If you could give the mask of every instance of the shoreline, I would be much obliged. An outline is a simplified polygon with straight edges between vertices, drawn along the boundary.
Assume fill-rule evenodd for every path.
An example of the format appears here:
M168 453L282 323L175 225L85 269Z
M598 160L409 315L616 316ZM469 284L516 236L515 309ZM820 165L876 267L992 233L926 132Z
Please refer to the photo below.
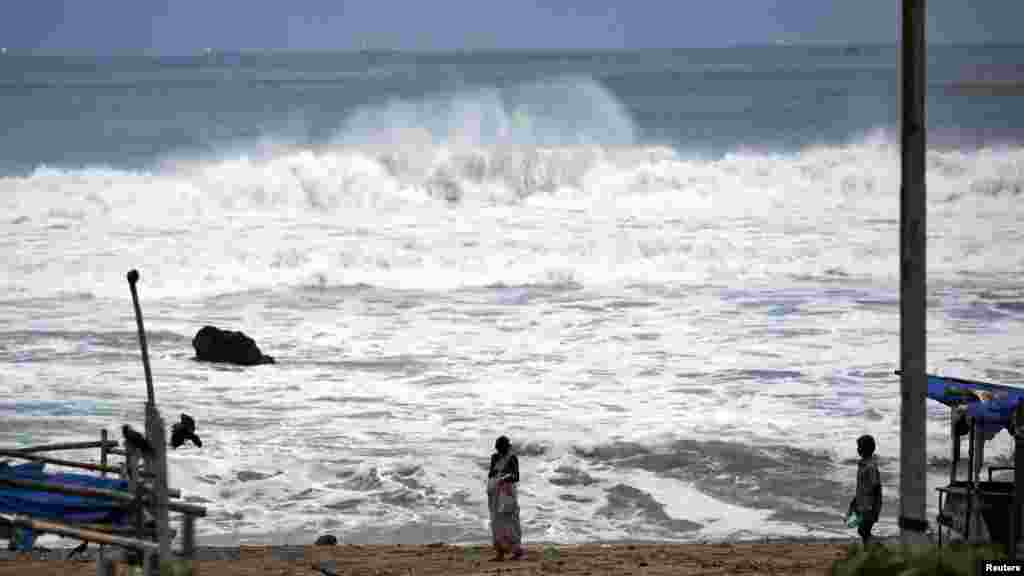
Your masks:
M810 545L847 546L859 542L859 538L854 535L848 538L790 537L771 537L754 539L712 540L685 542L638 539L599 540L569 544L543 540L525 542L524 546L530 549L556 548L560 550L584 548L637 548L668 547L673 548L739 546L795 546ZM287 555L298 550L365 549L417 549L422 548L491 549L490 542L446 542L442 541L420 544L378 544L344 543L339 541L336 545L319 546L311 543L281 544L249 543L229 544L198 544L195 550L195 560L210 560L233 559L243 550L266 550ZM4 549L0 551L0 562L15 560L61 561L75 546L48 547L37 546L30 552L17 552ZM83 559L94 561L100 546L91 543L85 551L75 556L76 561ZM899 538L879 537L879 541L887 543L897 542ZM176 552L180 548L174 544L173 548Z
M554 572L567 575L602 574L684 575L712 573L785 574L827 574L835 560L845 557L848 547L856 538L841 540L781 540L770 542L669 543L591 543L567 545L551 545L531 542L526 545L527 555L524 560L497 562L491 560L493 553L489 545L458 546L441 542L425 545L401 545L271 546L199 547L193 562L195 574L215 574L219 576L350 574L384 574L421 576L499 574L510 570L517 574L539 575ZM46 558L35 558L30 554L0 556L0 576L15 575L33 576L58 573L70 576L95 575L96 547L90 547L88 554L64 561L65 549L53 549Z

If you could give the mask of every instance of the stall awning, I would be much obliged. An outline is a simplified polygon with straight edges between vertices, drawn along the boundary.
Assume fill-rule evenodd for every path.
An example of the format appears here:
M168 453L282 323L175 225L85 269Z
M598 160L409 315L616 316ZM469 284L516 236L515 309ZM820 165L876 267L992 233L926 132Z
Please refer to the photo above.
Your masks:
M1015 408L1024 398L1024 389L989 383L933 375L929 374L927 397L950 407L964 406L968 416L975 418L986 437L990 437L1009 426L1011 417Z

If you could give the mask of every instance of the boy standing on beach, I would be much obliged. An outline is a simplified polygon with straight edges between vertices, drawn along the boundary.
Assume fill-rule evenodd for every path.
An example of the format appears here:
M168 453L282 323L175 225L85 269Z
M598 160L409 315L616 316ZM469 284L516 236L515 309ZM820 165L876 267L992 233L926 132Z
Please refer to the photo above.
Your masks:
M871 531L879 516L882 503L882 491L880 476L874 454L876 447L875 439L869 435L863 435L857 439L858 453L861 457L858 465L856 495L850 503L849 512L858 512L861 516L861 521L858 527L858 532L865 546L873 539Z

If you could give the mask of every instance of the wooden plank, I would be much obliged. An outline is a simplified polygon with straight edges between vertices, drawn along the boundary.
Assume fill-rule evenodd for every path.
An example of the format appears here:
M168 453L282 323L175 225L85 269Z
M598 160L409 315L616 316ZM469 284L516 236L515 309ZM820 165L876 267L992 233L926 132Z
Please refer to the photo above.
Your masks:
M90 449L101 448L106 445L108 448L118 446L118 442L103 439L99 441L90 441L59 443L17 448L2 448L1 450L7 452L33 453L53 451L69 450Z
M79 529L90 530L110 534L135 534L135 527L124 525L102 524L75 524ZM142 534L147 538L155 538L156 535L155 530L145 527ZM173 528L170 532L172 538L178 534ZM189 517L189 515L183 515L183 517Z
M34 481L0 477L1 484L38 491L45 491L78 496L110 499L124 503L130 503L134 501L135 497L132 493L124 491L78 486L71 486L58 483ZM169 510L202 517L206 517L206 508L182 502L168 502ZM150 498L144 494L142 499L147 502Z
M0 477L0 484L36 491L54 492L68 495L115 500L121 502L128 502L132 501L132 496L126 492L106 489L67 485L56 483L22 479Z
M903 543L914 544L926 542L926 418L925 401L927 388L926 361L926 178L926 146L925 99L926 83L925 0L902 0L899 11L899 101L901 165L900 252L900 352L901 360L900 477L900 507L899 524Z
M0 456L4 456L23 459L36 462L40 462L53 465L88 470L102 473L113 473L121 475L124 473L123 467L100 464L73 461L48 457L40 456L28 453L24 454L18 453L10 453L0 449ZM148 478L152 477L152 473L142 472L141 476ZM171 497L180 497L180 491L172 489L172 493L177 493L177 496Z
M147 541L108 534L91 530L85 530L54 522L36 520L22 516L16 516L0 514L0 518L3 518L15 525L30 528L37 531L67 536L101 544L115 545L147 552L158 552L160 547L156 543Z
M56 458L40 456L30 453L0 449L0 456L17 458L61 466L89 470L97 472L105 472L116 473L120 470L116 467L99 464L74 461Z

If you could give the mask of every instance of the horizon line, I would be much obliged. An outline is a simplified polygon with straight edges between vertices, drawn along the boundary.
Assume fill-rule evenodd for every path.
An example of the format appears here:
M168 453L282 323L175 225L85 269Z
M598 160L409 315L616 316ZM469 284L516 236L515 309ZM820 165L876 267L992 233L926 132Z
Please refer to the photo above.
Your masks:
M229 55L335 54L352 55L446 55L491 54L513 53L528 54L602 54L687 51L694 50L724 50L750 48L897 48L898 42L776 42L739 43L713 46L643 47L633 48L609 47L600 48L588 47L522 47L418 48L414 49L378 47L344 48L218 48L210 47L187 51L152 51L148 49L105 51L71 50L50 50L30 48L3 47L0 56L93 57L187 57ZM1001 48L1024 47L1024 42L934 42L927 45L931 47L982 47Z

